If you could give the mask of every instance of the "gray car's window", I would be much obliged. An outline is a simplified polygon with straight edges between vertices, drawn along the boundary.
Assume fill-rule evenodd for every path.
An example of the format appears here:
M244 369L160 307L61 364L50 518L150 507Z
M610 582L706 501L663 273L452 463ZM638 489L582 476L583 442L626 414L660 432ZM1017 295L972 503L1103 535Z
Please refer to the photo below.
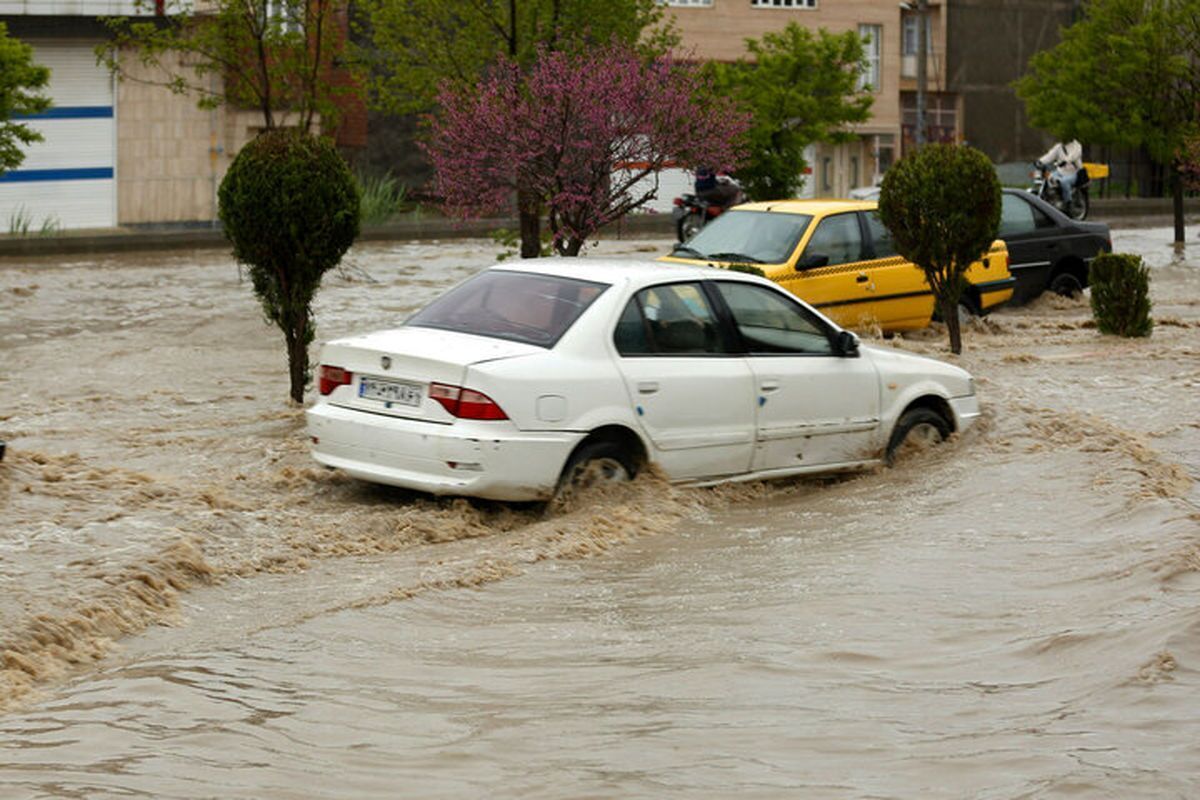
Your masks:
M1002 198L1001 218L998 235L1001 239L1008 236L1030 233L1037 229L1037 224L1034 208L1027 202L1019 197L1005 193Z
M652 355L684 355L691 356L728 353L731 349L718 320L699 283L680 283L652 287L642 290L627 304L614 332L614 343L622 356Z
M408 320L407 326L434 328L516 341L551 348L608 285L600 283L549 275L497 270L488 270L466 281L435 300Z
M825 217L818 225L805 249L805 256L820 254L828 257L828 265L835 265L863 260L862 248L862 240L857 213L852 212Z
M747 256L749 260L762 263L783 263L789 259L811 220L809 215L766 211L732 210L724 213L707 225L692 239L687 242L687 247L705 256L716 256L717 260L736 261L738 255Z
M720 281L717 286L734 319L735 324L750 354L788 354L833 355L834 351L825 327L806 309L775 291L763 287L745 283Z

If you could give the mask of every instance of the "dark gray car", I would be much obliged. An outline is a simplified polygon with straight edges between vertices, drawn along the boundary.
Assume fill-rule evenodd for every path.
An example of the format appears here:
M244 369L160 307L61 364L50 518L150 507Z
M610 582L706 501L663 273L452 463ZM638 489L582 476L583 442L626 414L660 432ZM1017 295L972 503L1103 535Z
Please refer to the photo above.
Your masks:
M1046 202L1026 191L1015 189L1003 189L1001 222L997 236L1007 244L1010 261L1010 271L1016 282L1011 303L1015 305L1030 301L1048 289L1062 295L1075 295L1088 285L1088 265L1097 254L1112 251L1111 235L1108 224L1073 220Z

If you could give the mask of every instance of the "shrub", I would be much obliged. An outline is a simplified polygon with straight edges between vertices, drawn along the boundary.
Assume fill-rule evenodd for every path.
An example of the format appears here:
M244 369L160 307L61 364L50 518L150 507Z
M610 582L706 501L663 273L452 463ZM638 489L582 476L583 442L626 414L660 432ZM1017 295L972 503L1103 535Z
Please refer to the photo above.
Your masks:
M307 347L315 334L310 305L325 272L336 266L359 232L360 199L350 170L331 142L296 130L273 129L263 133L240 150L219 188L219 216L239 262L248 265L252 283L267 319L283 330L288 351L291 399L301 403L309 375Z
M370 176L360 173L355 177L361 201L360 212L360 220L363 225L381 224L386 222L403 209L408 189L389 174Z
M1001 207L1001 189L993 164L982 152L966 145L930 144L897 162L886 173L880 189L879 216L892 235L898 253L921 268L935 297L941 319L946 322L952 352L961 354L961 335L957 307L966 282L965 275L971 264L989 250L998 230Z
M1149 298L1149 273L1140 256L1132 254L1100 254L1091 264L1089 271L1089 281L1091 288L1091 307L1098 329L1102 333L1128 337L1150 336L1153 324L1150 314L1152 304Z

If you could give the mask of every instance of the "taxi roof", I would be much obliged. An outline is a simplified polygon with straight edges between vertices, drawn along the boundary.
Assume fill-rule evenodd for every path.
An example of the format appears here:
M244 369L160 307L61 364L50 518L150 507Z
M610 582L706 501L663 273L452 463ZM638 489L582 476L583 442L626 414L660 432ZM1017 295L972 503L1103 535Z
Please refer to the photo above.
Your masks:
M877 201L869 200L835 199L823 198L819 199L788 199L745 203L735 206L732 210L763 211L800 214L819 215L851 211L869 211L877 209Z

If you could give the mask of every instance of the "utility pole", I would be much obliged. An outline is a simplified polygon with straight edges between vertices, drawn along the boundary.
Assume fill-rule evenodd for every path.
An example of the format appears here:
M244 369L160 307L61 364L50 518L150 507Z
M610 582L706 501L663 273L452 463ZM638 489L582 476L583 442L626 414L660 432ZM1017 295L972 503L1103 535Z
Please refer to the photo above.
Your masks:
M918 149L926 143L926 104L928 47L927 22L928 0L916 0L918 36L917 71L916 118L915 143Z

